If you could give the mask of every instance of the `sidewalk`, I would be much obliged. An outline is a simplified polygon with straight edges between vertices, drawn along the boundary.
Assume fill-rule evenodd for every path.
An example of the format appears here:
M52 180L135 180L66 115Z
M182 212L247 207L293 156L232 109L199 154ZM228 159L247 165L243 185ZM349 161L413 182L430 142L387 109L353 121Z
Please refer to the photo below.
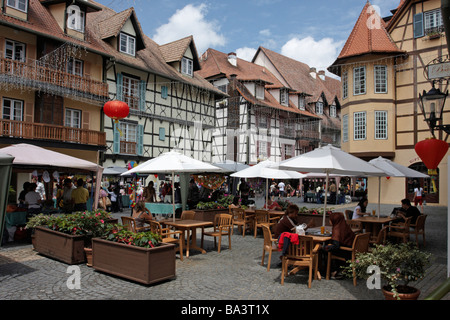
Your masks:
M228 250L228 241L224 241L220 255L214 247L213 240L205 237L205 247L207 254L203 254L193 251L190 257L181 262L177 257L176 266L176 279L151 286L145 286L126 280L95 271L83 264L79 265L81 273L81 289L70 290L66 285L71 273L67 273L69 265L45 257L34 252L30 244L8 244L0 249L0 300L142 300L317 300L385 300L380 290L368 290L364 280L358 280L358 285L354 287L351 279L313 281L311 289L307 287L307 272L301 272L297 275L286 278L284 286L280 284L280 267L278 267L278 253L273 254L270 272L266 271L266 265L261 266L263 238L261 234L255 239L251 234L244 237L235 233L232 237L232 250ZM447 208L426 206L425 211L429 216L426 223L426 246L425 250L433 254L432 265L423 280L413 284L422 291L420 299L424 299L446 279L447 261L447 234ZM301 206L322 206L315 204L306 204L296 197L289 200ZM348 208L353 209L356 203L339 206L330 206L337 210ZM388 214L392 211L393 205L381 205L382 212ZM129 215L131 211L126 210L113 216ZM450 300L450 294L446 294L445 300ZM370 211L374 204L369 204Z

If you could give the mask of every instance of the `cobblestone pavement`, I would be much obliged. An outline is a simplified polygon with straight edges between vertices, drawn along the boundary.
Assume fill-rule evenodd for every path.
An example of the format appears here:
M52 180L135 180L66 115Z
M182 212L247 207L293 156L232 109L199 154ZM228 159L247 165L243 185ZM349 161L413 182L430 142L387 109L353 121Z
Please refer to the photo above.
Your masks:
M228 249L228 241L223 241L221 254L217 253L212 240L205 238L205 248L208 254L201 254L192 250L190 257L181 262L177 257L176 266L176 278L151 286L146 286L96 271L83 264L78 265L81 271L81 289L68 289L67 281L72 273L68 273L68 265L40 255L33 250L31 244L8 244L0 249L0 300L144 300L290 300L384 300L381 290L368 290L364 280L358 281L358 285L354 287L351 279L313 281L311 289L307 287L307 272L303 271L294 276L286 277L284 287L280 283L279 253L273 253L270 272L266 271L266 265L261 266L263 237L261 233L255 239L252 234L244 237L235 233L232 237L232 249ZM422 291L420 299L424 298L446 279L447 261L447 208L427 206L426 211L429 215L426 227L427 245L425 249L433 254L433 262L425 279L413 284ZM389 213L394 206L382 205L383 212ZM128 215L129 211L125 211L114 216ZM443 299L450 300L449 294ZM334 209L344 208L345 204Z

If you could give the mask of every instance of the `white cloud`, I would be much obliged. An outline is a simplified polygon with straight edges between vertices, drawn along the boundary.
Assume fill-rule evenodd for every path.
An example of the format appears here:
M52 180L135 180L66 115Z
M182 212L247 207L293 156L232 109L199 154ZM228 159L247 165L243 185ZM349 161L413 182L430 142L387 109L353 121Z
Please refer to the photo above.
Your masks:
M225 46L226 40L224 36L218 33L220 31L220 27L217 22L206 20L207 7L204 3L197 6L190 4L177 11L173 16L169 18L169 22L159 27L152 39L157 43L162 45L163 44L178 40L190 35L194 35L194 39L199 55L200 55L210 47Z
M326 70L335 60L339 54L344 42L342 41L335 41L330 38L324 38L317 41L310 36L300 39L296 37L289 40L281 49L281 54L291 58L305 63L311 67L314 67L318 70Z
M271 36L271 32L270 29L263 29L265 30L261 30L259 33L260 35L265 37L269 37Z
M240 48L236 50L236 54L238 58L251 62L257 50L257 49L246 47L242 48Z

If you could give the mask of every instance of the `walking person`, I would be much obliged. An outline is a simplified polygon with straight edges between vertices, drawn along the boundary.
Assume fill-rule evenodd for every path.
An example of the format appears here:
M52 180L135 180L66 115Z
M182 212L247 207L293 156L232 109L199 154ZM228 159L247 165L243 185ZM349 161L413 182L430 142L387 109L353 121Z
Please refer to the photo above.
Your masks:
M419 203L421 210L422 215L424 211L423 204L423 195L424 191L422 187L419 184L414 190L414 206L417 207Z

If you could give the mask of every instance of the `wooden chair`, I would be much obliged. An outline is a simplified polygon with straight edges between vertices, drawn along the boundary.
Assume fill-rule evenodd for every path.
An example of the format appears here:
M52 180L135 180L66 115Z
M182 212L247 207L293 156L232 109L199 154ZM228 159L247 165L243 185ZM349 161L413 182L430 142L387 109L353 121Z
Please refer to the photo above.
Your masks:
M363 226L361 221L350 220L346 220L347 223L355 234L360 233L363 231Z
M262 259L261 265L263 266L266 252L270 253L269 254L267 267L267 271L270 271L270 267L272 255L272 252L277 251L278 251L277 243L277 239L272 237L272 233L268 224L266 225L262 225L262 227L264 238L263 250Z
M271 219L269 212L266 210L255 210L254 225L254 236L256 239L258 227L259 228L260 228L265 224L269 224L269 228L277 223L275 221L276 218Z
M345 210L345 214L346 220L352 220L353 212L354 211L349 210Z
M183 253L184 235L182 231L174 231L169 228L162 228L161 224L159 222L155 221L151 220L153 221L150 221L151 232L155 233L160 235L163 243L171 243L178 244L178 249L180 256L180 260L183 261ZM178 236L179 238L178 239L173 236Z
M425 223L427 216L428 215L420 215L417 219L415 224L410 224L410 227L413 228L416 240L416 243L419 248L418 236L421 234L423 238L423 244L424 248L426 246L425 233Z
M216 238L219 237L218 254L221 250L221 244L222 236L228 236L229 242L229 249L231 249L231 238L233 226L232 221L232 216L228 214L216 214L214 221L213 231L209 232L202 231L201 246L203 249L204 236L210 236L214 237L214 246L216 249Z
M369 242L373 245L383 245L386 243L388 228L388 226L384 226L379 232L377 237L375 241L371 242L373 241ZM370 252L370 247L369 250Z
M291 243L285 256L283 256L282 262L281 285L284 285L284 279L288 272L288 266L292 265L296 267L309 267L309 273L308 288L311 288L312 276L314 271L314 279L317 279L318 259L318 251L320 247L320 244L318 244L314 247L313 237L309 236L299 236L299 244L295 244L295 245ZM292 271L288 274L292 274L296 271Z
M181 220L194 220L195 218L195 211L183 211L181 215Z
M128 230L135 233L140 232L149 231L150 229L150 227L136 227L136 223L135 218L125 216L121 216L122 225Z
M351 262L355 261L356 257L356 253L361 252L367 252L369 248L370 233L362 233L356 235L351 248L342 246L339 248L344 251L351 252ZM342 257L333 255L331 251L328 254L327 271L326 275L326 279L329 280L330 276L331 262L334 258L334 260L346 261L347 259ZM357 284L356 275L354 270L353 273L353 283L355 287Z
M400 223L392 224L389 227L388 233L388 237L392 237L401 239L404 243L408 242L410 238L410 226L412 217L407 217L404 222Z
M233 219L232 221L233 227L236 226L238 227L238 230L242 230L242 236L245 237L246 230L251 228L253 224L253 215L248 215L246 214L244 209L240 208L229 208L230 214L232 215Z

